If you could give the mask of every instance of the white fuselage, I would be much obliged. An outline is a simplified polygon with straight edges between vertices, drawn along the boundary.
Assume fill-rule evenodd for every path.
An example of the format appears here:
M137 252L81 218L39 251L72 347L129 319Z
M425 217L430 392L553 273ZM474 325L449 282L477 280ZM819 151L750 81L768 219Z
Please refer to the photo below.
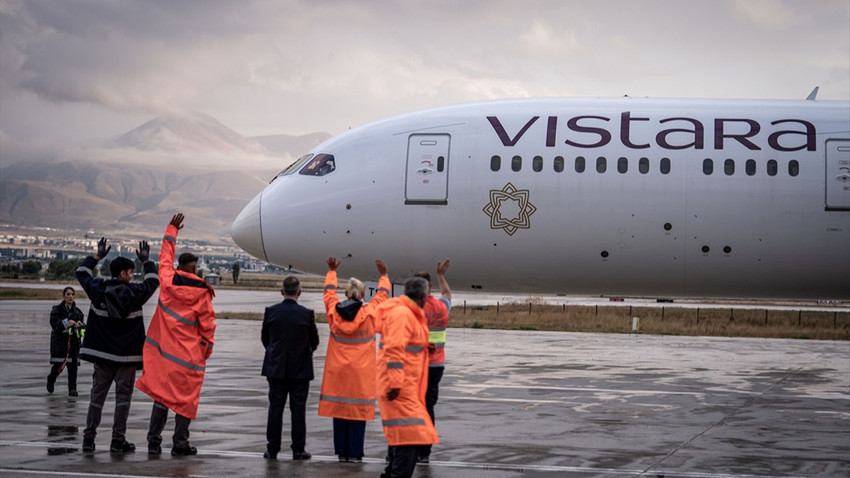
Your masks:
M332 171L318 176L295 167L273 180L233 223L233 239L246 251L269 262L315 273L325 273L327 256L342 257L341 275L374 278L376 257L387 262L393 282L400 282L417 270L433 270L438 260L452 258L449 280L454 290L569 293L614 296L850 299L850 107L847 102L710 100L664 100L621 98L508 100L455 106L408 114L352 129L315 147L312 157L332 155Z

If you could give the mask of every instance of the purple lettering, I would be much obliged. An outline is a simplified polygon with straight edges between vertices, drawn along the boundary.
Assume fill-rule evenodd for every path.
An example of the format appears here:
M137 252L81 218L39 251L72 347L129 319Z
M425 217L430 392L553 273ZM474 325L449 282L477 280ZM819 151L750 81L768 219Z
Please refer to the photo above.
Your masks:
M751 150L759 150L761 149L747 138L754 136L760 131L760 126L758 122L750 119L717 118L714 122L715 124L715 135L714 146L715 150L724 150L724 138L736 139L740 144ZM726 134L724 129L727 122L740 122L749 125L749 132L742 134Z
M532 117L518 133L512 138L510 138L499 120L496 116L488 116L487 118L502 142L504 146L514 146L531 125L540 117L538 116Z
M568 128L572 131L580 133L587 133L599 135L599 141L591 144L584 144L575 142L568 139L564 142L572 146L582 148L591 148L604 146L610 142L612 137L611 133L607 130L603 128L597 128L578 125L579 120L586 119L596 119L606 121L606 122L611 120L608 118L597 116L579 116L570 119L568 122Z
M666 123L672 121L684 121L689 122L693 125L693 129L668 129L660 131L656 136L656 142L661 148L673 150L680 150L692 148L699 150L704 149L704 128L703 124L695 119L681 117L679 118L670 118L661 120L660 123ZM668 141L667 136L674 133L681 133L692 134L694 139L692 143L677 145L673 145Z
M650 144L645 144L637 145L632 143L630 137L630 126L632 121L649 121L649 118L632 118L630 110L621 114L620 138L622 143L626 146L633 149L643 149L650 148Z
M805 149L808 151L816 151L816 130L813 124L807 121L792 119L784 119L771 122L771 125L775 125L793 122L798 123L804 126L806 130L805 132L788 130L782 131L777 131L769 135L768 139L768 143L772 149L779 151L797 151ZM799 146L794 147L790 146L782 146L779 142L779 138L784 135L800 135L805 137L805 141Z

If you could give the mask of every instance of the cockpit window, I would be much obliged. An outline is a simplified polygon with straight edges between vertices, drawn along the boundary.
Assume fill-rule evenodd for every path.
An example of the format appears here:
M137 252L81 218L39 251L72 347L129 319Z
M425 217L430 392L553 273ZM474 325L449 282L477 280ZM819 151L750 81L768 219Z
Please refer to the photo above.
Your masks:
M270 182L272 182L281 176L290 175L297 171L308 161L313 157L312 153L305 155L300 158L292 163L288 166L271 180Z
M313 176L323 176L332 172L335 170L335 159L333 155L329 154L318 154L300 170L299 174Z

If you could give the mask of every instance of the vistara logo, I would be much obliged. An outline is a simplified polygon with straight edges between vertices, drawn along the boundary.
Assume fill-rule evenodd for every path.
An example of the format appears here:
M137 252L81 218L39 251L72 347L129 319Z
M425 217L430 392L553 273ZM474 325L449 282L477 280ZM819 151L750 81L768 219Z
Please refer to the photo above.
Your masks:
M507 234L512 236L518 229L530 229L530 216L536 212L536 208L529 200L530 190L517 190L509 181L501 190L490 190L489 196L490 202L482 209L490 218L490 229L503 229Z

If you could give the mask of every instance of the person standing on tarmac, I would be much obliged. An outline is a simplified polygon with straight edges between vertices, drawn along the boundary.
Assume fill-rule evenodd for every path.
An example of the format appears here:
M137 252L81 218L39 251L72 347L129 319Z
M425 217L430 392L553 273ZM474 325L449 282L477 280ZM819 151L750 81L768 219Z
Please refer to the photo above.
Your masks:
M184 251L179 257L177 269L174 268L175 250L178 233L183 226L184 215L179 213L174 215L165 232L159 257L160 265L159 273L160 285L159 303L149 326L144 348L144 371L135 386L154 400L147 439L149 455L161 455L162 432L166 423L169 409L175 411L175 426L171 452L172 456L197 455L197 448L189 445L189 425L196 416L205 373L206 361L212 355L216 325L212 301L215 290L197 275L198 256Z
M75 275L91 301L87 324L87 332L80 349L80 358L94 363L91 396L83 439L83 452L90 453L95 451L95 439L105 401L112 382L116 385L116 403L114 415L110 451L114 453L135 452L135 445L126 440L126 424L129 414L136 372L143 366L142 353L145 340L145 328L142 306L155 293L159 283L156 264L149 260L150 248L146 240L140 242L135 254L144 267L144 278L142 283L131 283L136 263L126 257L116 257L110 264L111 279L105 280L93 277L93 271L97 263L108 254L110 249L105 238L101 238L97 245L97 255L87 257L76 271Z
M330 333L318 409L319 416L333 417L334 448L340 462L362 462L366 422L374 420L376 397L376 336L374 310L387 299L391 286L384 262L378 258L375 262L380 275L377 294L364 306L365 285L360 281L351 277L345 290L346 301L341 302L337 294L337 269L341 263L338 259L331 257L327 261L329 269L325 278L324 301Z
M426 279L413 276L404 283L404 296L388 300L379 307L379 320L382 336L378 362L379 383L378 394L383 431L389 446L388 463L382 478L410 478L414 471L420 446L439 443L439 437L425 406L425 397L427 386L429 342L427 320L422 309L426 301L428 286Z
M67 366L68 374L68 384L69 396L78 397L77 384L77 373L80 362L79 355L80 341L85 329L84 316L82 312L75 304L75 290L71 286L63 288L63 302L52 307L49 320L51 328L50 356L51 370L47 378L47 393L53 393L56 380L63 369Z
M440 300L431 295L432 286L430 274L425 270L414 275L423 278L428 281L428 296L423 309L428 322L429 332L429 349L434 348L429 355L428 382L425 401L428 413L435 424L435 415L434 408L438 400L439 390L439 384L443 375L445 364L445 353L446 331L449 320L449 314L451 307L451 291L445 277L445 273L450 265L450 261L447 257L444 261L438 262L436 272L441 294ZM429 463L432 445L425 445L419 448L418 463Z
M265 349L262 372L269 384L269 406L266 431L267 449L263 458L276 460L281 446L282 421L284 408L288 396L290 401L291 421L291 431L293 460L309 460L312 455L305 450L306 442L306 405L309 389L309 383L314 377L312 356L319 343L318 332L314 317L314 311L298 304L297 300L302 292L300 282L296 276L287 276L283 282L282 293L284 300L280 303L265 309L261 332L261 341Z

